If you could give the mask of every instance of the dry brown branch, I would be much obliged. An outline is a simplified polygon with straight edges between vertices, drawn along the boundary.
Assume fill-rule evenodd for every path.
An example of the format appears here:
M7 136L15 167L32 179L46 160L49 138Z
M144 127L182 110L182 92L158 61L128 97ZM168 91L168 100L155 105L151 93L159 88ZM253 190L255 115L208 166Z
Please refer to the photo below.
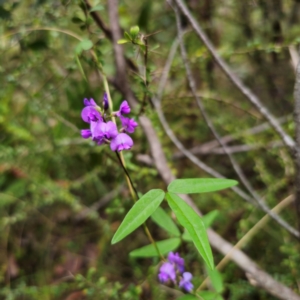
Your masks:
M298 227L300 230L300 63L299 61L297 66L296 73L296 80L294 92L295 103L294 118L296 126L296 137L295 158L296 172L295 177L295 190L296 188L295 198L296 210L298 218Z
M207 48L211 54L217 64L223 71L233 84L258 110L266 119L271 125L274 129L279 135L287 147L293 152L295 146L295 142L284 130L280 125L276 117L274 117L268 109L263 105L258 97L232 72L230 68L226 63L219 55L213 45L204 32L201 27L192 15L182 0L174 0L183 14L188 20L192 26L194 30L198 36Z
M254 135L260 133L269 129L270 128L270 124L268 123L264 123L254 127L235 134L233 135L227 135L221 138L223 142L227 144L238 139L240 137L242 137L248 135ZM188 149L191 153L196 155L199 154L199 155L213 152L213 150L219 146L219 144L217 140L212 140L201 145L193 147L194 148ZM173 157L176 158L181 158L185 156L180 152L176 152ZM287 121L289 119L286 117L282 117L278 119L278 120L281 124ZM277 140L276 142L273 143L277 143Z
M177 6L174 6L173 8L175 12L177 27L179 41L183 63L185 67L187 76L188 83L191 91L195 99L201 113L208 127L220 145L227 157L229 158L230 162L240 181L245 187L251 195L255 200L260 208L272 218L281 226L294 236L300 239L300 233L296 229L291 226L284 220L270 209L260 196L254 189L238 163L230 151L227 150L227 146L222 140L220 136L207 113L202 101L201 97L198 96L197 92L196 85L189 63L182 35L182 31L180 17L179 12Z

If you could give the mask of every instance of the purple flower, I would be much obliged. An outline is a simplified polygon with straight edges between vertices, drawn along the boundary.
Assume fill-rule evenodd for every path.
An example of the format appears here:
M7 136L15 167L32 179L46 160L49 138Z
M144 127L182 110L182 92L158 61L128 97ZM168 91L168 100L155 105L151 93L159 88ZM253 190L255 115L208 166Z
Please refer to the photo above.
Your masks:
M85 101L83 101L85 106L97 106L96 102L91 98L89 101L86 97L84 100Z
M81 136L85 139L92 137L92 133L90 129L84 129L82 130L81 131Z
M180 257L178 252L175 253L171 252L170 252L168 256L168 260L171 261L169 262L175 264L176 268L178 269L180 273L183 273L184 271L184 259Z
M93 121L91 125L91 130L93 138L99 145L103 144L105 141L106 140L110 140L114 138L118 135L118 131L116 125L112 121L106 122L108 123L98 121L95 126Z
M159 271L158 278L161 283L165 283L169 281L170 279L174 284L175 282L176 276L176 272L173 264L169 263L163 263Z
M136 121L135 123L135 120L131 119L121 116L120 117L120 121L121 119L122 126L125 131L129 133L133 133L135 129L135 127L139 126L138 125Z
M131 148L133 145L133 141L131 138L131 137L124 133L120 133L114 138L113 139L110 144L110 147L112 151L117 151L119 152L123 150L127 150Z
M109 108L108 96L106 92L105 91L103 98L103 107L105 111Z
M96 103L92 98L89 101L86 97L83 102L84 102L85 107L83 109L81 113L81 116L84 122L90 123L92 121L99 121L97 120L103 121L102 117L100 113L97 109L98 109L98 107Z
M120 117L122 113L123 114L129 114L130 112L130 108L127 101L125 99L121 104L119 109L120 110L116 112L116 116Z
M192 275L190 272L185 272L182 274L182 278L179 283L179 287L184 289L185 291L190 292L192 291L194 286L193 285L190 281L191 281L193 276Z

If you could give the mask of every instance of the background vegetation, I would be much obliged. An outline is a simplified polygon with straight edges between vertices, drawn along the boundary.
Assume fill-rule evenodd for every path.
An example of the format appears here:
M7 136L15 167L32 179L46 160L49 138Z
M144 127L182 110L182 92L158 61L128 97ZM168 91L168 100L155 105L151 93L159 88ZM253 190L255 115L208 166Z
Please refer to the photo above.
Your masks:
M156 95L164 66L177 34L175 14L170 5L162 1L118 1L119 19L110 20L106 1L90 1L92 11L85 1L12 0L0 2L0 133L0 255L0 299L175 299L181 294L160 285L156 278L158 259L133 259L128 257L129 252L148 243L143 231L139 230L122 242L111 247L110 241L120 222L132 204L122 169L109 147L99 147L80 137L80 129L86 127L80 117L83 97L93 98L100 103L104 92L103 85L90 52L92 46L109 79L114 108L125 98L118 87L113 44L89 12L96 12L108 29L113 22L119 23L124 31L137 24L148 41L149 100L142 112L150 119L162 146L173 174L178 178L212 177L180 153L165 133L150 98ZM200 1L188 0L187 5L221 56L246 85L259 96L263 103L278 119L287 133L293 136L295 128L293 120L293 91L300 38L300 2L295 0ZM258 110L252 106L225 76L190 26L186 17L181 16L185 43L197 90L216 129L221 136L230 136L227 145L255 190L269 206L273 207L293 193L295 168L292 155ZM193 149L199 159L226 177L240 181L227 157L206 124L190 91L184 65L178 48L171 65L161 104L162 110L175 135L187 149ZM242 250L264 270L281 283L299 293L299 241L273 220L268 220L252 237ZM193 200L204 214L216 209L218 213L212 227L225 239L235 245L265 214L257 206L247 202L230 189L217 193L194 196ZM132 150L124 153L128 169L139 191L143 193L152 188L165 188L167 184L156 167L151 149L151 141L140 126L133 136L135 144ZM256 286L234 262L229 262L222 271L224 286L223 299L277 299L264 289ZM141 104L146 89L142 79L143 53L129 43L121 46L133 66L126 73L131 89ZM186 242L179 250L198 285L207 277L201 260L192 246ZM293 226L297 228L297 217L293 203L284 207L280 216ZM165 238L165 233L149 220L149 226L157 240ZM214 256L217 263L224 256L215 248ZM133 111L137 121L141 112L139 103Z

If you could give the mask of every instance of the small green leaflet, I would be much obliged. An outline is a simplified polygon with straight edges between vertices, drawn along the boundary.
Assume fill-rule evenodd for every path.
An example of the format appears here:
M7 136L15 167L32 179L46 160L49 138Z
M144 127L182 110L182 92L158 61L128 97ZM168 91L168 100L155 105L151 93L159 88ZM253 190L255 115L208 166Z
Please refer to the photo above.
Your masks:
M166 193L166 198L170 207L172 209L181 225L188 231L195 245L201 256L209 267L214 270L214 265L212 253L210 245L208 239L205 226L203 222L196 212L178 196L172 193Z
M97 5L95 6L89 10L91 11L89 12L98 11L104 10L104 6L102 5Z
M216 191L228 188L234 186L238 184L238 182L234 180L218 178L194 178L192 179L177 179L171 182L167 188L169 192L175 193L184 194L203 193Z
M201 218L206 228L206 229L210 227L213 223L218 215L219 215L219 211L217 210L213 210L208 213ZM182 233L182 238L184 241L191 242L193 241L189 233L185 230L183 234Z
M173 238L165 240L157 242L156 243L156 244L159 250L162 255L168 254L170 251L174 251L175 250L179 247L180 243L180 238ZM151 244L134 250L129 253L130 258L131 257L154 257L159 256L154 245Z
M151 215L151 219L159 226L164 229L171 234L175 236L180 236L181 233L180 232L178 228L171 218L165 211L165 210L160 207L158 207L156 211Z
M113 238L111 243L114 244L118 242L124 238L132 232L147 220L157 208L161 203L164 198L165 192L159 189L153 189L148 192L137 201L129 211L125 217L123 221L116 232Z

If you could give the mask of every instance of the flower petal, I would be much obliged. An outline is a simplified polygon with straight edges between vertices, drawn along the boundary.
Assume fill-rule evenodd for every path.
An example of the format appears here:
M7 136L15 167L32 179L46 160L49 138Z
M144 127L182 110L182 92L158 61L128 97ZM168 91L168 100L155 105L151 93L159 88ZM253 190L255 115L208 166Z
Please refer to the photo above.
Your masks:
M92 106L88 106L84 107L81 113L81 116L84 122L90 123L92 121L96 121L101 120L102 122L102 117L99 111L98 111Z
M136 123L134 119L125 118L127 117L120 116L120 121L121 119L122 126L125 131L129 133L133 133L134 132L136 127L138 126L137 121Z
M92 137L92 134L90 129L84 129L82 130L81 131L81 136L85 139Z
M124 133L120 133L113 139L112 140L110 144L110 147L112 151L117 151L119 152L123 150L127 150L131 148L133 145L133 141L131 138L131 137Z
M105 91L103 98L103 104L104 110L107 110L109 107L108 96L106 92Z

